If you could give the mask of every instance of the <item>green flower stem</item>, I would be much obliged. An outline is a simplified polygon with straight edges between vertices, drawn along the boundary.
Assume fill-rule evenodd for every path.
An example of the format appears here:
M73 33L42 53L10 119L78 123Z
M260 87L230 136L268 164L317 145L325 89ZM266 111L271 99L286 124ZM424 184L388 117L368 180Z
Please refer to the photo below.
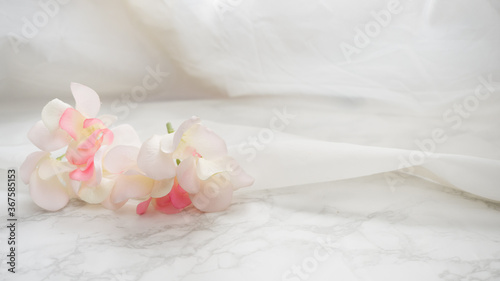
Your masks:
M174 133L174 130L171 123L169 122L168 121L166 125L167 129L167 130L169 134Z
M62 155L56 158L56 160L61 161L65 156L65 154Z
M168 121L166 125L168 133L169 134L174 133L174 130L171 123L169 122ZM176 162L177 166L179 165L181 161L179 160L181 159L176 159Z

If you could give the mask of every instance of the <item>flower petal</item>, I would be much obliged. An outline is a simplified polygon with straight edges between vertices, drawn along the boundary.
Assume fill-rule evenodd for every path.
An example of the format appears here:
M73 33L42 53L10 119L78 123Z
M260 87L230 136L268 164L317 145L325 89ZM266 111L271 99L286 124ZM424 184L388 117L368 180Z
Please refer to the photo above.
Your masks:
M66 132L60 129L56 129L51 131L44 125L43 121L40 120L31 128L27 135L29 140L36 146L41 150L50 152L61 148L65 146L70 142L71 138Z
M75 108L83 114L88 117L95 117L99 111L101 104L100 99L97 93L92 89L88 87L78 83L73 82L71 85L71 89L73 96L75 100Z
M207 159L216 159L227 155L227 147L225 141L221 137L217 135L210 129L202 125L199 125L188 131L188 138L191 146L195 148L198 153Z
M100 184L103 176L102 162L104 153L106 152L108 147L106 146L102 146L95 154L93 158L94 169L92 177L86 182L86 185L91 186L96 186Z
M136 208L136 213L140 215L144 214L147 210L149 206L152 199L152 197L149 198L149 199L138 204Z
M123 124L116 127L112 129L112 130L114 137L113 144L118 145L127 145L140 147L142 143L139 137L133 127L127 124Z
M171 201L175 208L182 209L188 206L192 203L188 193L176 182L174 186L169 194Z
M72 141L69 145L65 156L69 163L73 164L74 165L86 165L94 156L97 151L97 147L94 147L90 149L78 149L78 143Z
M172 157L172 154L168 154L161 151L161 145L162 137L155 135L143 144L140 150L137 160L137 164L146 175L156 180L160 180L174 177L176 168L175 163Z
M72 138L76 140L80 138L82 133L83 125L85 118L81 113L76 110L72 108L69 108L64 111L59 120L59 127L68 133Z
M49 158L42 160L39 165L38 170L39 177L43 180L47 180L57 175L69 172L70 171L74 170L74 166L71 165L67 162L62 162L52 158Z
M227 156L216 160L215 162L219 163L220 166L224 166L229 175L234 189L238 189L244 187L250 186L254 183L255 179L244 171L235 159L231 157Z
M42 180L38 175L38 173L32 173L30 179L30 183L29 187L32 200L40 207L50 211L54 211L58 210L62 208L67 204L69 200L69 196L66 190L66 187L61 183L57 177L53 177L49 180Z
M175 148L173 142L174 134L167 134L163 136L160 142L161 151L165 153L170 154L174 152L175 150Z
M221 211L227 208L231 203L232 196L233 192L233 188L230 181L227 179L225 179L223 174L217 174L211 178L207 181L203 181L201 185L201 189L202 191L190 196L193 204L196 208L202 211L207 212L216 212Z
M118 203L113 203L111 200L110 196L108 196L102 203L101 201L102 206L110 210L116 210L120 208L124 205L125 205L127 201L123 201Z
M68 177L69 187L73 193L74 193L76 197L78 193L82 184L80 181L76 181L69 178L69 174Z
M103 122L99 119L95 118L87 118L89 119L85 119L83 123L83 128L87 128L91 126L97 125L100 129L101 128L105 127Z
M113 179L102 178L100 184L97 186L89 186L84 183L83 182L78 192L78 196L84 201L88 203L95 204L101 203L106 200L107 197L109 197L113 189L115 183Z
M191 118L183 122L175 132L173 141L174 147L177 147L186 131L187 131L192 127L197 124L198 124L202 123L200 118L196 116L192 116Z
M137 147L125 145L120 145L111 149L106 155L104 159L104 168L108 171L112 173L118 174L130 169L134 168L136 165L136 160L139 153L139 148Z
M91 179L94 173L94 163L93 161L89 161L91 162L82 170L78 168L72 171L69 175L72 180L81 181L83 182L88 181Z
M216 159L227 155L227 147L225 141L210 129L200 123L200 119L196 117L192 117L192 118L184 122L175 133L174 140L174 147L177 147L175 157L182 160L190 155L189 147L194 148L198 154L205 158L212 159Z
M66 157L71 164L76 165L83 165L89 162L95 155L101 146L105 146L113 142L113 136L112 132L108 129L103 129L101 130L97 130L92 133L93 134L79 143L73 142L72 141L69 145L66 153Z
M174 178L169 178L171 179L157 180L155 182L151 193L151 197L156 198L162 197L166 195L171 191L174 184Z
M92 132L92 134L78 145L78 149L83 150L89 150L93 149L102 145L108 145L112 143L113 141L113 135L112 131L106 128L104 129L99 129Z
M101 140L100 146L101 145L110 145L113 143L114 137L113 132L109 129L105 128L100 130L100 133L102 133Z
M177 178L178 182L182 187L186 191L190 193L195 193L199 192L200 188L200 181L197 175L196 170L196 159L192 156L184 160L183 160L177 168Z
M58 174L57 176L59 179L59 181L65 183L65 189L68 194L69 198L76 198L78 197L77 192L81 184L80 182L74 181L69 178L69 173L65 173L63 174Z
M217 173L224 172L226 168L224 165L226 163L219 161L213 161L207 160L204 158L199 158L198 161L196 169L197 175L198 176L200 180L205 180Z
M65 103L58 99L55 99L51 101L42 109L41 117L44 124L46 126L49 131L55 131L58 127L59 129L59 122L61 117L65 111L67 109L72 107L70 105Z
M144 197L150 194L154 184L154 180L142 175L121 175L117 178L115 186L111 194L111 202L116 203L122 202L132 198L139 198Z
M176 208L172 203L169 195L162 197L153 199L153 205L155 209L163 213L168 214L174 214L178 213L183 209Z
M30 183L30 179L37 166L41 159L50 155L50 153L43 151L39 151L29 154L21 165L19 170L21 179L25 184L29 184Z
M237 189L250 186L255 182L255 179L244 171L244 170L240 168L241 169L231 172L230 171L231 180L234 189Z

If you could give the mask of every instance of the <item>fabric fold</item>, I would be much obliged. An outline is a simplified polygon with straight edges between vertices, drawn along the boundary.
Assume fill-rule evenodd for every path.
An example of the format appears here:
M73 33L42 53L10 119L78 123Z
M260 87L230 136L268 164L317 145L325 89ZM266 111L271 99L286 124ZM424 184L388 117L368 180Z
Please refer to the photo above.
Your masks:
M440 153L435 153L428 155L421 151L357 145L304 139L281 139L269 144L264 151L260 151L252 162L245 162L244 158L237 152L236 147L230 147L230 151L248 172L254 175L256 180L252 189L266 189L348 179L367 176L386 172L387 188L395 188L405 180L403 173L411 174L491 200L500 201L500 189L498 184L500 180L500 161L464 155L459 155ZM411 162L415 155L426 155L422 162L406 165ZM403 159L409 159L406 163Z

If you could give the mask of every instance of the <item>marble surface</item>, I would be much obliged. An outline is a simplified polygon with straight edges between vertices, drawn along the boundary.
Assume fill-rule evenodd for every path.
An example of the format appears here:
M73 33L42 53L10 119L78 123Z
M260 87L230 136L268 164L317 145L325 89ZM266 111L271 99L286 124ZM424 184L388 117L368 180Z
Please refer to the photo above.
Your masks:
M2 279L13 280L500 280L500 205L481 200L458 191L442 187L417 178L410 178L395 190L388 189L383 175L375 175L357 179L276 189L266 191L249 189L237 191L232 207L221 213L204 214L191 209L177 215L167 215L151 212L139 217L134 212L134 201L116 212L74 201L62 211L55 213L43 211L31 202L25 188L20 188L18 195L18 265L16 274L6 274L6 265L2 263ZM6 228L1 228L0 235L6 238ZM2 238L2 255L7 246ZM2 190L2 199L7 196Z

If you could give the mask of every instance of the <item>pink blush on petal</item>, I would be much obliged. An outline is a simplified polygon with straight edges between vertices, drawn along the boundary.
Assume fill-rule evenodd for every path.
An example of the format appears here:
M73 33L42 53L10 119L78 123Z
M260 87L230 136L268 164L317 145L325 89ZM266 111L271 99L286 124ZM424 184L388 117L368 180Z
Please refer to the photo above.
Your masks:
M101 130L96 130L87 138L78 145L78 149L83 150L89 150L99 146L102 141L102 133L99 131Z
M97 150L97 149L84 150L76 148L70 147L69 146L66 153L66 157L68 160L68 162L74 165L84 165L89 162L89 160L93 158Z
M75 165L82 165L86 163L95 156L95 154L99 149L103 143L106 144L111 144L113 140L113 133L108 129L102 129L97 131L96 131L89 137L78 145L76 149L70 146L67 151L66 156L69 162Z
M138 215L142 215L142 214L146 213L147 210L149 206L152 199L152 197L149 198L149 199L138 204L136 208L136 212Z
M77 130L83 127L84 118L83 115L76 110L72 108L67 108L62 115L59 121L59 127L68 133L72 138L76 140L78 137L78 132Z
M156 198L153 201L154 208L161 212L167 214L174 214L178 213L182 210L177 208L172 204L170 197L170 193L165 196L160 198Z
M178 209L182 209L188 206L192 203L188 193L178 184L175 184L169 194L168 194L173 205Z
M71 172L70 173L69 175L72 180L81 181L83 182L91 179L94 173L94 165L93 160L86 168L85 170L76 169Z
M80 149L91 149L97 147L96 151L102 144L107 145L107 144L111 144L113 140L113 134L111 130L107 129L98 129L93 132L90 136L78 145L79 150Z
M195 149L192 153L193 156L195 157L202 158L202 157Z
M108 145L112 144L114 139L114 135L112 131L110 129L104 128L106 129L101 129L102 135L102 140L101 145Z
M101 127L105 127L102 121L96 118L90 118L85 120L83 124L83 128L87 128L94 125L99 125Z

